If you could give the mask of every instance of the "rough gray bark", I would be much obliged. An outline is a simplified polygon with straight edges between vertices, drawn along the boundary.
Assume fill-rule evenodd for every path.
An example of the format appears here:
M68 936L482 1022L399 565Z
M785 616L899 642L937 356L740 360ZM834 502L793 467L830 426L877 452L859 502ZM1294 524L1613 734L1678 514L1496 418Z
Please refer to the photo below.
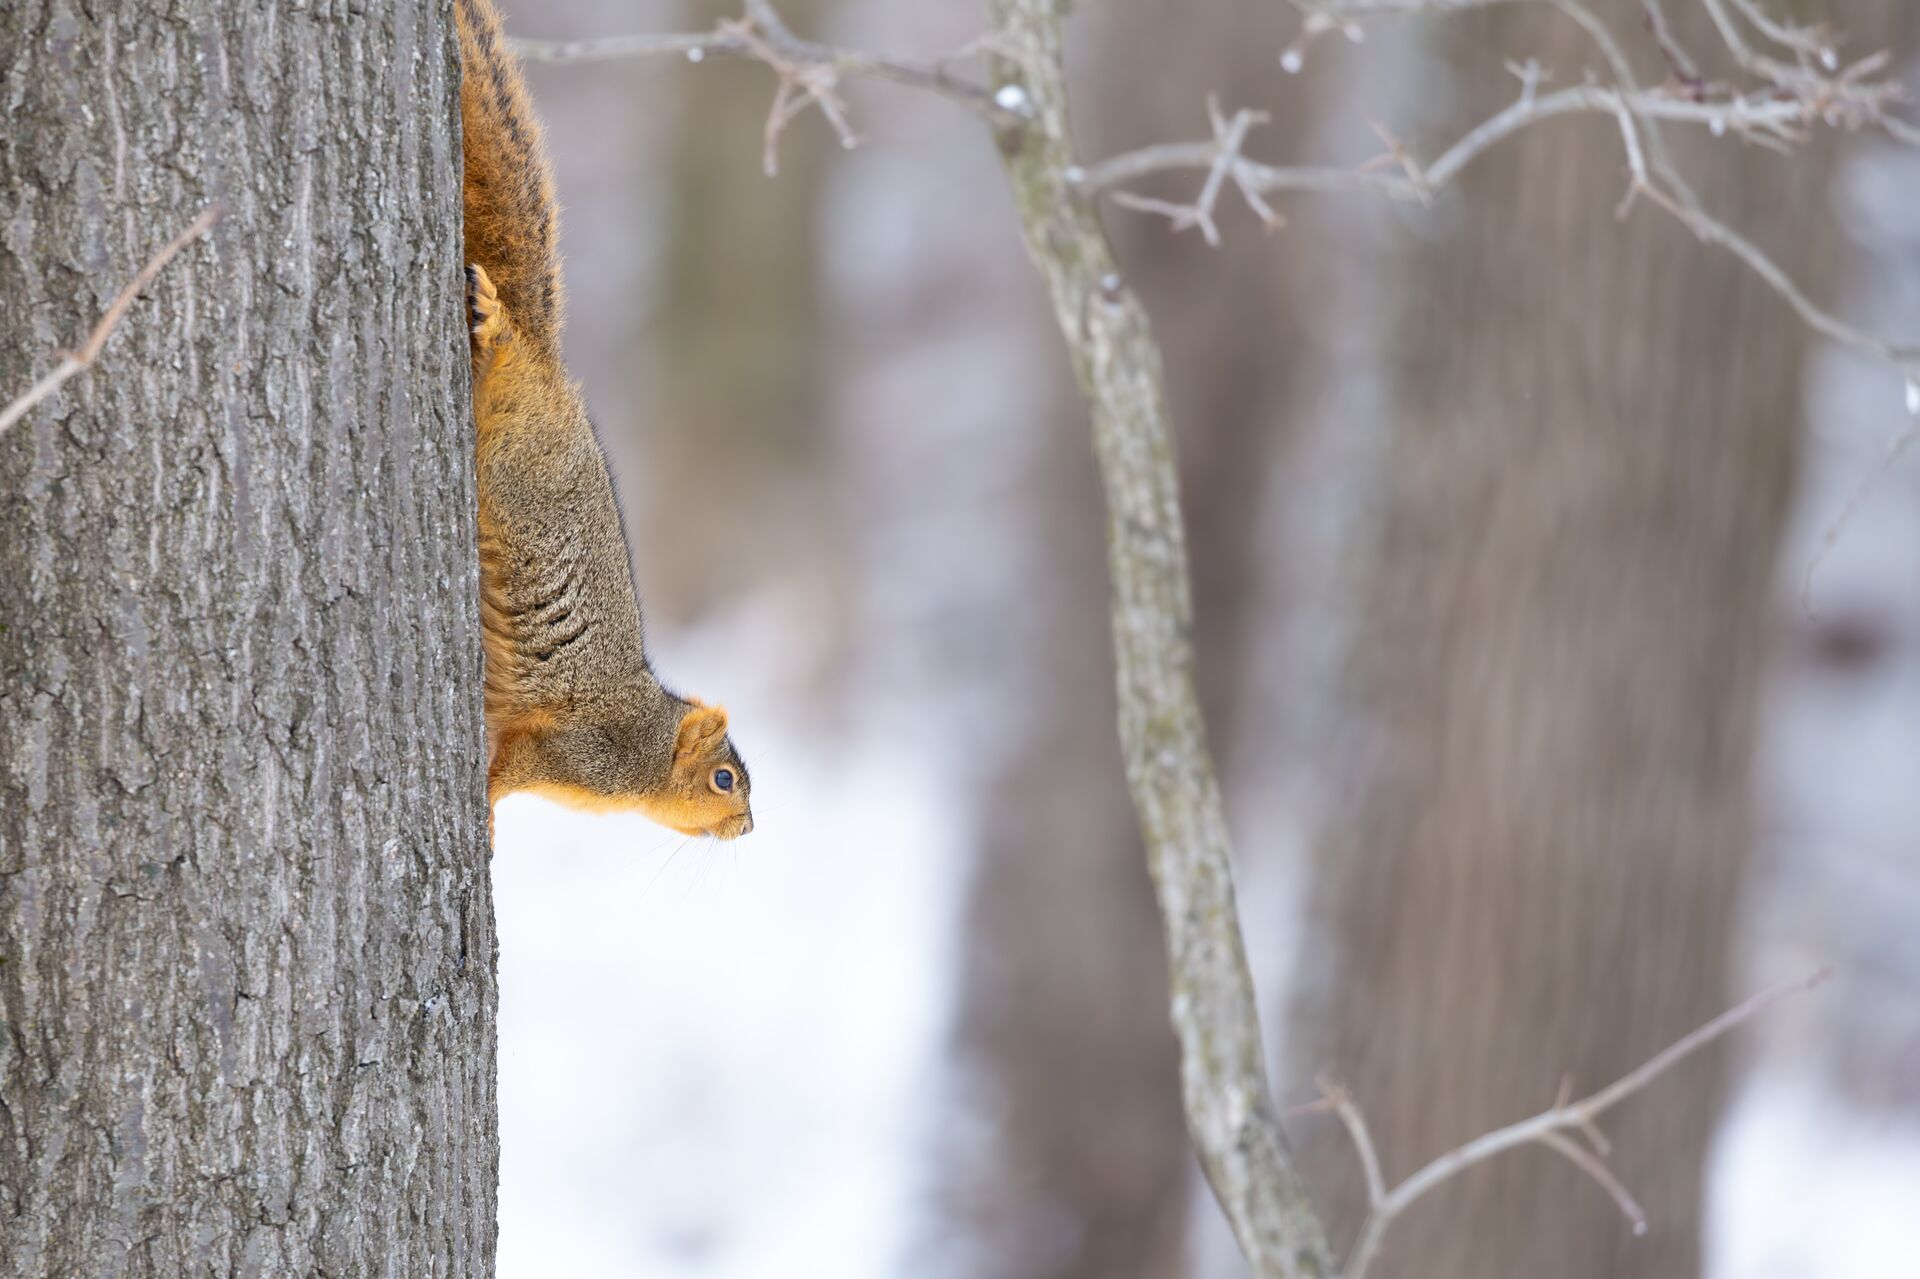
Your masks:
M1119 275L1104 233L1087 198L1066 181L1073 164L1062 57L1063 7L1052 0L994 0L990 13L1000 37L992 69L1003 98L1025 109L1026 126L1002 130L1000 141L1028 249L1046 283L1091 416L1093 443L1107 505L1108 554L1120 737L1125 767L1166 929L1174 1027L1181 1046L1183 1103L1196 1154L1257 1276L1323 1276L1335 1273L1331 1254L1280 1131L1267 1082L1252 985L1236 917L1228 833L1194 683L1191 588L1161 360L1142 307Z
M205 0L153 0L81 10L45 0L0 9L0 65L10 122L0 142L0 387L18 388L85 329L149 254L218 195L227 217L169 268L126 318L100 363L0 439L0 1272L10 1276L490 1276L494 1251L494 938L487 876L471 453L460 280L456 66L445 2L291 9Z

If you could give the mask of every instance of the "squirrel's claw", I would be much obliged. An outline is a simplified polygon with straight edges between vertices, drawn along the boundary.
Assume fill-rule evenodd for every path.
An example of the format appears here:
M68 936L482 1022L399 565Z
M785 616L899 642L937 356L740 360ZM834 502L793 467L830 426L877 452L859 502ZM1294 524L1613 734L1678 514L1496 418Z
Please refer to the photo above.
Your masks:
M475 263L466 266L468 320L476 354L484 354L502 339L507 328L507 316L494 285L484 268Z

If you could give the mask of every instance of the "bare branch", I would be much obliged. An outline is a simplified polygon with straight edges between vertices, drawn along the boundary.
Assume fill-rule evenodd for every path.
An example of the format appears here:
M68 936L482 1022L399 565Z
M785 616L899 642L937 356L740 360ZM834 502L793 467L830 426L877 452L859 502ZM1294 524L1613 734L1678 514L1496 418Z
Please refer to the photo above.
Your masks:
M1820 335L1907 369L1920 363L1920 344L1896 342L1850 324L1815 304L1806 290L1747 237L1708 213L1667 151L1661 124L1698 125L1778 151L1799 143L1815 128L1877 129L1902 142L1920 146L1920 129L1891 113L1902 97L1901 85L1877 79L1886 66L1881 54L1839 69L1822 29L1785 27L1768 19L1755 0L1705 0L1710 15L1739 64L1762 83L1742 91L1699 81L1696 62L1672 37L1658 0L1643 0L1657 41L1682 81L1679 87L1641 88L1617 38L1582 0L1544 0L1584 29L1598 49L1615 81L1540 94L1541 70L1532 61L1515 67L1523 86L1517 101L1476 126L1425 166L1379 125L1388 154L1358 169L1270 166L1245 156L1245 129L1201 143L1162 144L1111 157L1075 174L1078 188L1206 230L1222 178L1231 180L1250 202L1279 191L1361 192L1426 203L1493 147L1534 124L1563 115L1604 112L1616 120L1631 181L1618 212L1624 217L1639 194L1680 220L1696 237L1736 256ZM1364 15L1445 11L1481 5L1457 0L1295 0L1313 33ZM1118 189L1152 174L1200 169L1208 174L1200 197L1192 204L1141 197ZM1756 52L1741 30L1741 19L1800 59L1794 66ZM1243 111L1233 118L1251 126L1259 120Z
M1310 17L1316 15L1328 18L1357 18L1373 16L1425 13L1448 13L1528 2L1528 0L1293 0L1294 7Z
M1788 66L1755 50L1748 42L1736 13L1751 19L1759 12L1751 5L1742 4L1735 8L1720 0L1704 0L1704 7L1729 51L1743 69L1770 80L1797 80L1805 68ZM1758 27L1764 36L1772 24L1762 17ZM1832 56L1831 50L1822 50L1828 57Z
M564 41L509 37L508 46L522 59L529 62L564 64L678 54L698 63L708 57L748 57L748 51L743 44L717 32L706 33L670 33L625 35Z
M1540 1134L1535 1140L1560 1153L1595 1180L1613 1199L1629 1223L1634 1235L1646 1235L1648 1228L1647 1217L1637 1201L1602 1159L1559 1133L1550 1131Z
M1221 240L1213 217L1222 189L1231 182L1269 229L1283 225L1283 220L1245 179L1240 166L1240 153L1250 128L1270 121L1267 113L1241 109L1229 120L1222 115L1217 99L1209 95L1207 106L1214 134L1214 157L1198 197L1192 204L1181 205L1119 191L1112 198L1124 206L1168 217L1176 231L1198 226L1207 244L1217 248ZM1076 170L1069 178L1079 176Z
M1764 990L1709 1021L1613 1083L1581 1100L1566 1102L1564 1093L1549 1110L1476 1138L1440 1156L1387 1192L1365 1221L1344 1272L1344 1279L1363 1279L1393 1221L1421 1197L1463 1171L1510 1149L1531 1143L1550 1146L1588 1173L1612 1196L1639 1234L1646 1220L1637 1203L1596 1155L1565 1138L1567 1133L1583 1133L1595 1141L1596 1150L1605 1151L1595 1123L1601 1115L1632 1096L1686 1058L1785 999L1809 991L1831 977L1830 970L1823 970Z
M1166 217L1179 229L1198 227L1211 245L1219 242L1214 216L1220 192L1229 181L1270 229L1284 222L1264 197L1279 191L1368 191L1397 200L1426 202L1489 149L1534 123L1567 114L1605 112L1619 121L1632 181L1622 211L1641 193L1682 220L1698 237L1734 253L1820 333L1882 359L1904 364L1920 363L1920 345L1895 343L1852 326L1815 305L1805 291L1749 240L1705 212L1669 158L1655 122L1694 123L1776 149L1800 141L1813 126L1878 128L1900 141L1920 146L1920 128L1890 113L1900 87L1871 80L1882 64L1870 58L1829 76L1805 63L1823 32L1774 24L1752 0L1703 0L1739 64L1765 83L1744 94L1699 84L1693 60L1671 38L1658 0L1643 0L1657 39L1685 82L1684 92L1640 89L1613 34L1579 0L1546 0L1589 31L1617 79L1614 87L1591 85L1539 96L1537 67L1525 64L1521 99L1468 132L1430 164L1421 165L1407 148L1390 139L1389 154L1401 172L1263 165L1244 156L1246 137L1262 116L1242 109L1223 125L1216 107L1212 141L1147 147L1068 173L1069 182L1081 191L1109 194L1118 204ZM746 19L728 21L711 33L626 36L576 42L511 41L523 58L558 62L667 54L737 57L764 63L780 78L767 123L763 162L770 173L777 167L777 137L806 105L818 106L847 147L857 140L837 90L841 76L873 77L927 90L959 102L1001 130L1017 130L1029 118L1024 99L950 74L944 58L926 66L804 40L790 32L769 0L746 0ZM1529 0L1294 0L1307 19L1303 39L1338 28L1357 38L1359 18L1464 10ZM1207 173L1198 198L1186 204L1115 190L1154 173L1196 169ZM1803 55L1797 67L1756 52L1741 30L1741 17L1776 44ZM1007 43L991 35L954 58L986 50L1006 56ZM1306 44L1298 42L1287 50L1297 61ZM1820 45L1818 58L1831 63L1831 47Z
M1717 133L1733 132L1740 136L1771 135L1798 141L1798 130L1820 121L1804 104L1757 95L1704 102L1652 89L1628 99L1614 89L1586 85L1542 95L1524 86L1518 101L1479 124L1421 170L1430 192L1454 182L1472 162L1530 125L1561 116L1596 113L1617 116L1624 106L1636 117L1705 126ZM1272 166L1239 155L1234 162L1234 177L1262 195L1281 191L1368 192L1403 201L1418 201L1419 192L1405 176L1356 169ZM1088 191L1105 191L1159 173L1210 168L1220 156L1218 142L1160 144L1116 155L1086 168L1078 183Z
M1334 1112L1346 1128L1361 1164L1367 1190L1370 1211L1378 1211L1386 1200L1387 1191L1378 1154L1363 1113L1345 1088L1327 1079L1321 1079L1320 1086L1325 1108Z
M1833 970L1824 967L1804 976L1779 983L1752 996L1698 1028L1619 1080L1568 1108L1575 1119L1590 1122L1640 1090L1673 1066L1783 1000L1811 991L1831 979Z
M154 255L108 307L78 351L55 353L60 357L56 366L0 411L0 436L34 407L57 391L65 382L94 365L107 341L133 302L181 251L217 222L225 209L219 201L205 210Z
M1789 27L1772 20L1754 0L1733 0L1736 10L1767 38L1778 45L1799 55L1815 57L1828 62L1837 61L1831 42L1830 33L1820 26Z
M801 39L790 31L767 3L748 4L746 18L724 22L712 32L630 35L575 41L509 40L509 44L524 60L563 63L678 54L698 63L711 56L764 62L779 73L803 69L824 77L855 76L892 82L947 97L1000 127L1017 123L1017 116L998 105L987 88L950 72L946 64L979 51L971 48L926 64L896 59Z
M1628 190L1616 210L1616 218L1624 219L1630 211L1635 196L1642 192L1650 192L1654 189L1646 167L1633 114L1624 102L1619 102L1615 113L1623 139L1631 180Z
M1191 585L1162 361L1143 308L1120 274L1094 208L1075 183L1062 52L1063 7L1054 0L992 0L992 12L1005 41L993 66L994 81L1018 93L1032 110L1025 127L999 136L1026 246L1045 282L1087 404L1106 506L1119 729L1126 771L1166 932L1173 1024L1180 1046L1183 1103L1194 1152L1257 1279L1329 1279L1336 1271L1325 1233L1288 1150L1269 1091L1255 995L1239 927L1225 814L1196 693L1191 643ZM1206 163L1215 189L1241 180L1231 159L1240 131L1216 116L1215 141Z
M1673 33L1665 12L1662 0L1642 0L1642 7L1646 14L1650 30L1678 79L1690 86L1699 86L1703 80L1698 64Z
M767 65L777 76L777 87L764 129L763 170L770 177L778 173L778 139L784 130L809 104L816 105L834 128L844 148L852 149L858 142L847 119L845 106L838 95L838 68L830 61L815 62L790 60L770 43L770 39L791 39L791 35L766 4L749 4L752 20L730 20L720 23L720 34L739 40L751 57ZM756 21L766 26L766 37L755 28Z

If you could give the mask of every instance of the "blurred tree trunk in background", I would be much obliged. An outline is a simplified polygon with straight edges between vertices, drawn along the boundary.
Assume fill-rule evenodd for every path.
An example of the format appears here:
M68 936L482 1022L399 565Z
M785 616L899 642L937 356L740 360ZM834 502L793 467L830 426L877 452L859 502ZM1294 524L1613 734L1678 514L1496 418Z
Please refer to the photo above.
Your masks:
M1621 224L1614 215L1626 185L1617 125L1598 120L1536 129L1494 153L1431 210L1411 210L1369 277L1389 436L1351 599L1353 644L1337 696L1349 734L1324 763L1331 815L1320 835L1291 1043L1293 1096L1323 1067L1354 1086L1393 1179L1468 1138L1551 1104L1563 1074L1582 1090L1608 1083L1728 1003L1730 947L1751 836L1749 782L1766 607L1800 434L1800 367L1809 340L1794 314L1744 269L1644 202ZM1610 1121L1618 1171L1647 1207L1653 1230L1637 1240L1606 1197L1551 1151L1523 1151L1447 1186L1395 1229L1378 1274L1464 1279L1495 1275L1690 1277L1699 1274L1703 1167L1721 1096L1720 1058L1705 1058L1662 1080ZM1564 19L1505 10L1428 26L1389 119L1422 122L1414 147L1428 154L1514 95L1498 60L1535 50L1569 84L1596 56ZM1705 202L1753 234L1799 279L1823 279L1825 159L1814 149L1785 162L1734 143L1668 132ZM1361 1185L1337 1124L1315 1125L1311 1167L1344 1240L1358 1223Z
M633 427L644 485L642 546L677 546L681 553L647 557L649 618L685 620L737 597L754 582L788 584L802 575L838 595L844 570L837 566L842 511L822 470L832 462L831 436L821 428L822 380L830 359L820 340L819 209L828 155L839 150L828 123L807 111L780 138L778 176L765 175L759 146L774 88L773 76L763 66L723 62L684 77L683 97L666 149L666 170L646 173L645 181L665 191L657 317L652 341L658 354L635 398L651 411ZM786 0L778 10L797 32L820 33L833 0ZM685 29L707 29L742 12L738 0L700 0L684 14ZM694 490L653 482L651 476L715 475L715 487ZM772 513L755 522L729 519L725 512L745 504ZM752 528L782 528L778 541L752 540Z
M11 396L85 332L146 259L218 195L228 212L134 304L100 362L0 439L0 1265L6 1276L492 1275L495 1231L494 950L486 855L472 461L460 267L457 69L446 3L339 8L325 17L199 0L76 8L30 1L0 9L0 64L8 68L12 123L0 145L0 204L9 210L0 271L0 397Z
M956 1038L988 1127L987 1148L963 1164L945 1193L976 1275L1043 1279L1178 1276L1190 1159L1179 1105L1177 1053L1167 1018L1164 945L1114 739L1099 497L1074 406L1063 395L1048 420L1054 433L1028 491L1045 506L1035 573L1056 586L1032 599L1041 615L1026 622L1046 699L991 774L966 921Z

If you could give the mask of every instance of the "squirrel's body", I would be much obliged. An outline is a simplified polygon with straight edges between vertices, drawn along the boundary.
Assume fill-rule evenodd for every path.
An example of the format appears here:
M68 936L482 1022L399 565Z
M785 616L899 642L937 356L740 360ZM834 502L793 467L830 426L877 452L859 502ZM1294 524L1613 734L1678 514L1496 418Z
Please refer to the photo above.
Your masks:
M735 837L752 829L746 771L726 734L726 712L667 691L647 659L624 531L603 451L559 354L562 299L557 248L557 215L550 172L524 86L502 39L492 0L456 0L463 68L464 208L473 359L490 796L528 789L580 808L637 810L681 832Z

